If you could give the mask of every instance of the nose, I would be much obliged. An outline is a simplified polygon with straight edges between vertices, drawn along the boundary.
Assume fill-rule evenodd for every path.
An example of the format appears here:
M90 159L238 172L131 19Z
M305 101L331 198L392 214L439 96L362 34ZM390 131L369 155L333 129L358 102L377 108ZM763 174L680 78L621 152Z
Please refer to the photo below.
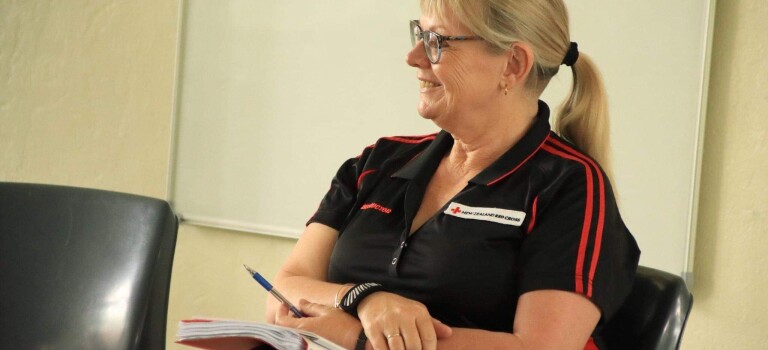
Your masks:
M406 59L406 63L410 66L417 68L425 68L430 67L431 63L427 57L422 42L417 42L407 54Z

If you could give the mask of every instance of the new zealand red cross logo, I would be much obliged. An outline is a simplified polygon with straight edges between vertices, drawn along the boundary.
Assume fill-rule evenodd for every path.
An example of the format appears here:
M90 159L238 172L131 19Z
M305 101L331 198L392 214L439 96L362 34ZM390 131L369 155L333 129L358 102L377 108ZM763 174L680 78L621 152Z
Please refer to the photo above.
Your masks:
M452 209L451 210L452 213L457 214L461 212L460 206L459 208L458 206Z

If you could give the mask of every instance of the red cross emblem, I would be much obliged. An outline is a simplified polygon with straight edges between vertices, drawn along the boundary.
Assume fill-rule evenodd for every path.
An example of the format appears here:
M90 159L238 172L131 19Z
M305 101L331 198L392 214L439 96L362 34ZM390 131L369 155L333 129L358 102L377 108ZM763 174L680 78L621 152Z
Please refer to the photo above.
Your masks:
M458 206L452 209L451 210L452 213L457 214L461 212L460 206L459 208Z

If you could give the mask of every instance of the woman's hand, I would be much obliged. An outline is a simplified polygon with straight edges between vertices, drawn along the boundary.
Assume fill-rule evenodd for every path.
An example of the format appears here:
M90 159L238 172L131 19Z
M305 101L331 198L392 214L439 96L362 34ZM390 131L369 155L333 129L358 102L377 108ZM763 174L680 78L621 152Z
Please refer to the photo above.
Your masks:
M451 328L437 320L432 318L427 309L422 303L387 292L376 292L366 297L358 306L358 315L366 334L374 349L390 349L394 350L407 349L413 349L436 350L437 340L450 336L452 332Z
M314 304L302 299L299 303L298 308L308 317L296 318L286 305L281 304L275 315L275 324L282 326L300 329L310 331L346 348L350 349L354 348L358 337L362 328L360 323L357 319L341 310L328 306L320 304Z

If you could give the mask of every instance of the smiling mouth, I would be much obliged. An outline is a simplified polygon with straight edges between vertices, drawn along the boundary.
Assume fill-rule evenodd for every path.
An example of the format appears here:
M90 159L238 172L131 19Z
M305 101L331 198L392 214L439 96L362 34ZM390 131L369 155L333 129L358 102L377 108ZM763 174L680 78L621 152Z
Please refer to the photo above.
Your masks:
M441 85L436 83L425 81L420 81L420 87L423 88L429 88L441 86Z

